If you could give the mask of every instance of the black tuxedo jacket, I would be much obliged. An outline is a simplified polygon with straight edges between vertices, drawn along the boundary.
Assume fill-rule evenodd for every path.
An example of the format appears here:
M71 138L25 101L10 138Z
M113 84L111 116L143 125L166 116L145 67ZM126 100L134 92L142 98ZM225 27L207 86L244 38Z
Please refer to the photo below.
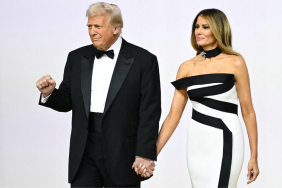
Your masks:
M131 168L136 156L145 157L156 161L156 141L158 136L159 122L161 111L161 99L159 70L156 56L141 48L127 42L123 39L122 44L114 70L111 81L106 101L102 123L103 145L103 152L108 172L115 183L120 185L133 184L144 179L136 175L135 171ZM60 85L59 89L55 89L45 104L39 102L39 104L61 112L67 112L72 110L72 130L70 142L69 165L69 182L71 183L79 168L86 144L88 132L88 127L90 107L91 87L92 73L96 49L92 44L84 47L77 49L69 53L65 67L63 80Z

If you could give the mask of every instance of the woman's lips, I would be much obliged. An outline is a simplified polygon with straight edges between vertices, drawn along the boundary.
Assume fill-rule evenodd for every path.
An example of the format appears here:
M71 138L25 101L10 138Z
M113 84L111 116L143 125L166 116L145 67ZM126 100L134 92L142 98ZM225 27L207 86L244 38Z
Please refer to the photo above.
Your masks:
M203 40L205 38L197 37L197 41Z

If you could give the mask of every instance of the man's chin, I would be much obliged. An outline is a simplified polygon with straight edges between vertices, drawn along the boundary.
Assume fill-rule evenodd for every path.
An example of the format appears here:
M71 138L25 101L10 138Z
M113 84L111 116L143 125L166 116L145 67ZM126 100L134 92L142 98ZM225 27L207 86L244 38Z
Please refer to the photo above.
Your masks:
M94 47L99 48L100 45L98 44L96 43L98 42L92 42Z

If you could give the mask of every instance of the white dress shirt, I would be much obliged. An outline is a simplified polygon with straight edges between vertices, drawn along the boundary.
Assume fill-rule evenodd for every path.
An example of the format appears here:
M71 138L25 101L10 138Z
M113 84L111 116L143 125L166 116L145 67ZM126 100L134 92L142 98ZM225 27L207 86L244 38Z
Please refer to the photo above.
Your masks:
M92 76L91 89L91 97L90 112L92 112L103 113L108 92L114 68L121 48L122 43L122 39L120 36L117 40L108 50L113 50L114 52L114 58L112 59L105 55L98 59L95 57ZM45 98L42 95L41 102L45 103L50 96L49 94L49 96Z
M114 52L114 58L112 59L107 56L108 55L104 55L99 59L98 60L95 56L93 71L92 77L91 96L90 112L94 112L103 113L108 92L112 76L120 50L122 42L122 40L120 36L117 40L108 50L113 50Z

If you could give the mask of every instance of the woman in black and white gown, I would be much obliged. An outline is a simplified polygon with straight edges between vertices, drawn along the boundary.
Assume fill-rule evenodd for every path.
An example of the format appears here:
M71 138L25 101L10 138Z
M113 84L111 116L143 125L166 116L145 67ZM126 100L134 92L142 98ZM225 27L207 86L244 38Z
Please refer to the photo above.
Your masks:
M207 9L200 12L196 17L193 23L192 29L191 42L193 47L197 52L197 56L183 63L179 68L176 79L172 84L176 88L170 111L164 122L157 141L157 153L159 154L179 123L179 122L189 97L193 107L192 117L188 128L187 149L187 163L191 181L193 188L210 188L221 187L236 188L238 179L242 168L244 157L244 138L237 112L238 106L238 98L240 103L242 114L248 133L251 152L251 158L248 165L248 183L254 182L259 173L257 157L257 129L256 116L252 103L248 71L243 57L232 49L232 44L231 29L227 18L222 11L215 9Z

